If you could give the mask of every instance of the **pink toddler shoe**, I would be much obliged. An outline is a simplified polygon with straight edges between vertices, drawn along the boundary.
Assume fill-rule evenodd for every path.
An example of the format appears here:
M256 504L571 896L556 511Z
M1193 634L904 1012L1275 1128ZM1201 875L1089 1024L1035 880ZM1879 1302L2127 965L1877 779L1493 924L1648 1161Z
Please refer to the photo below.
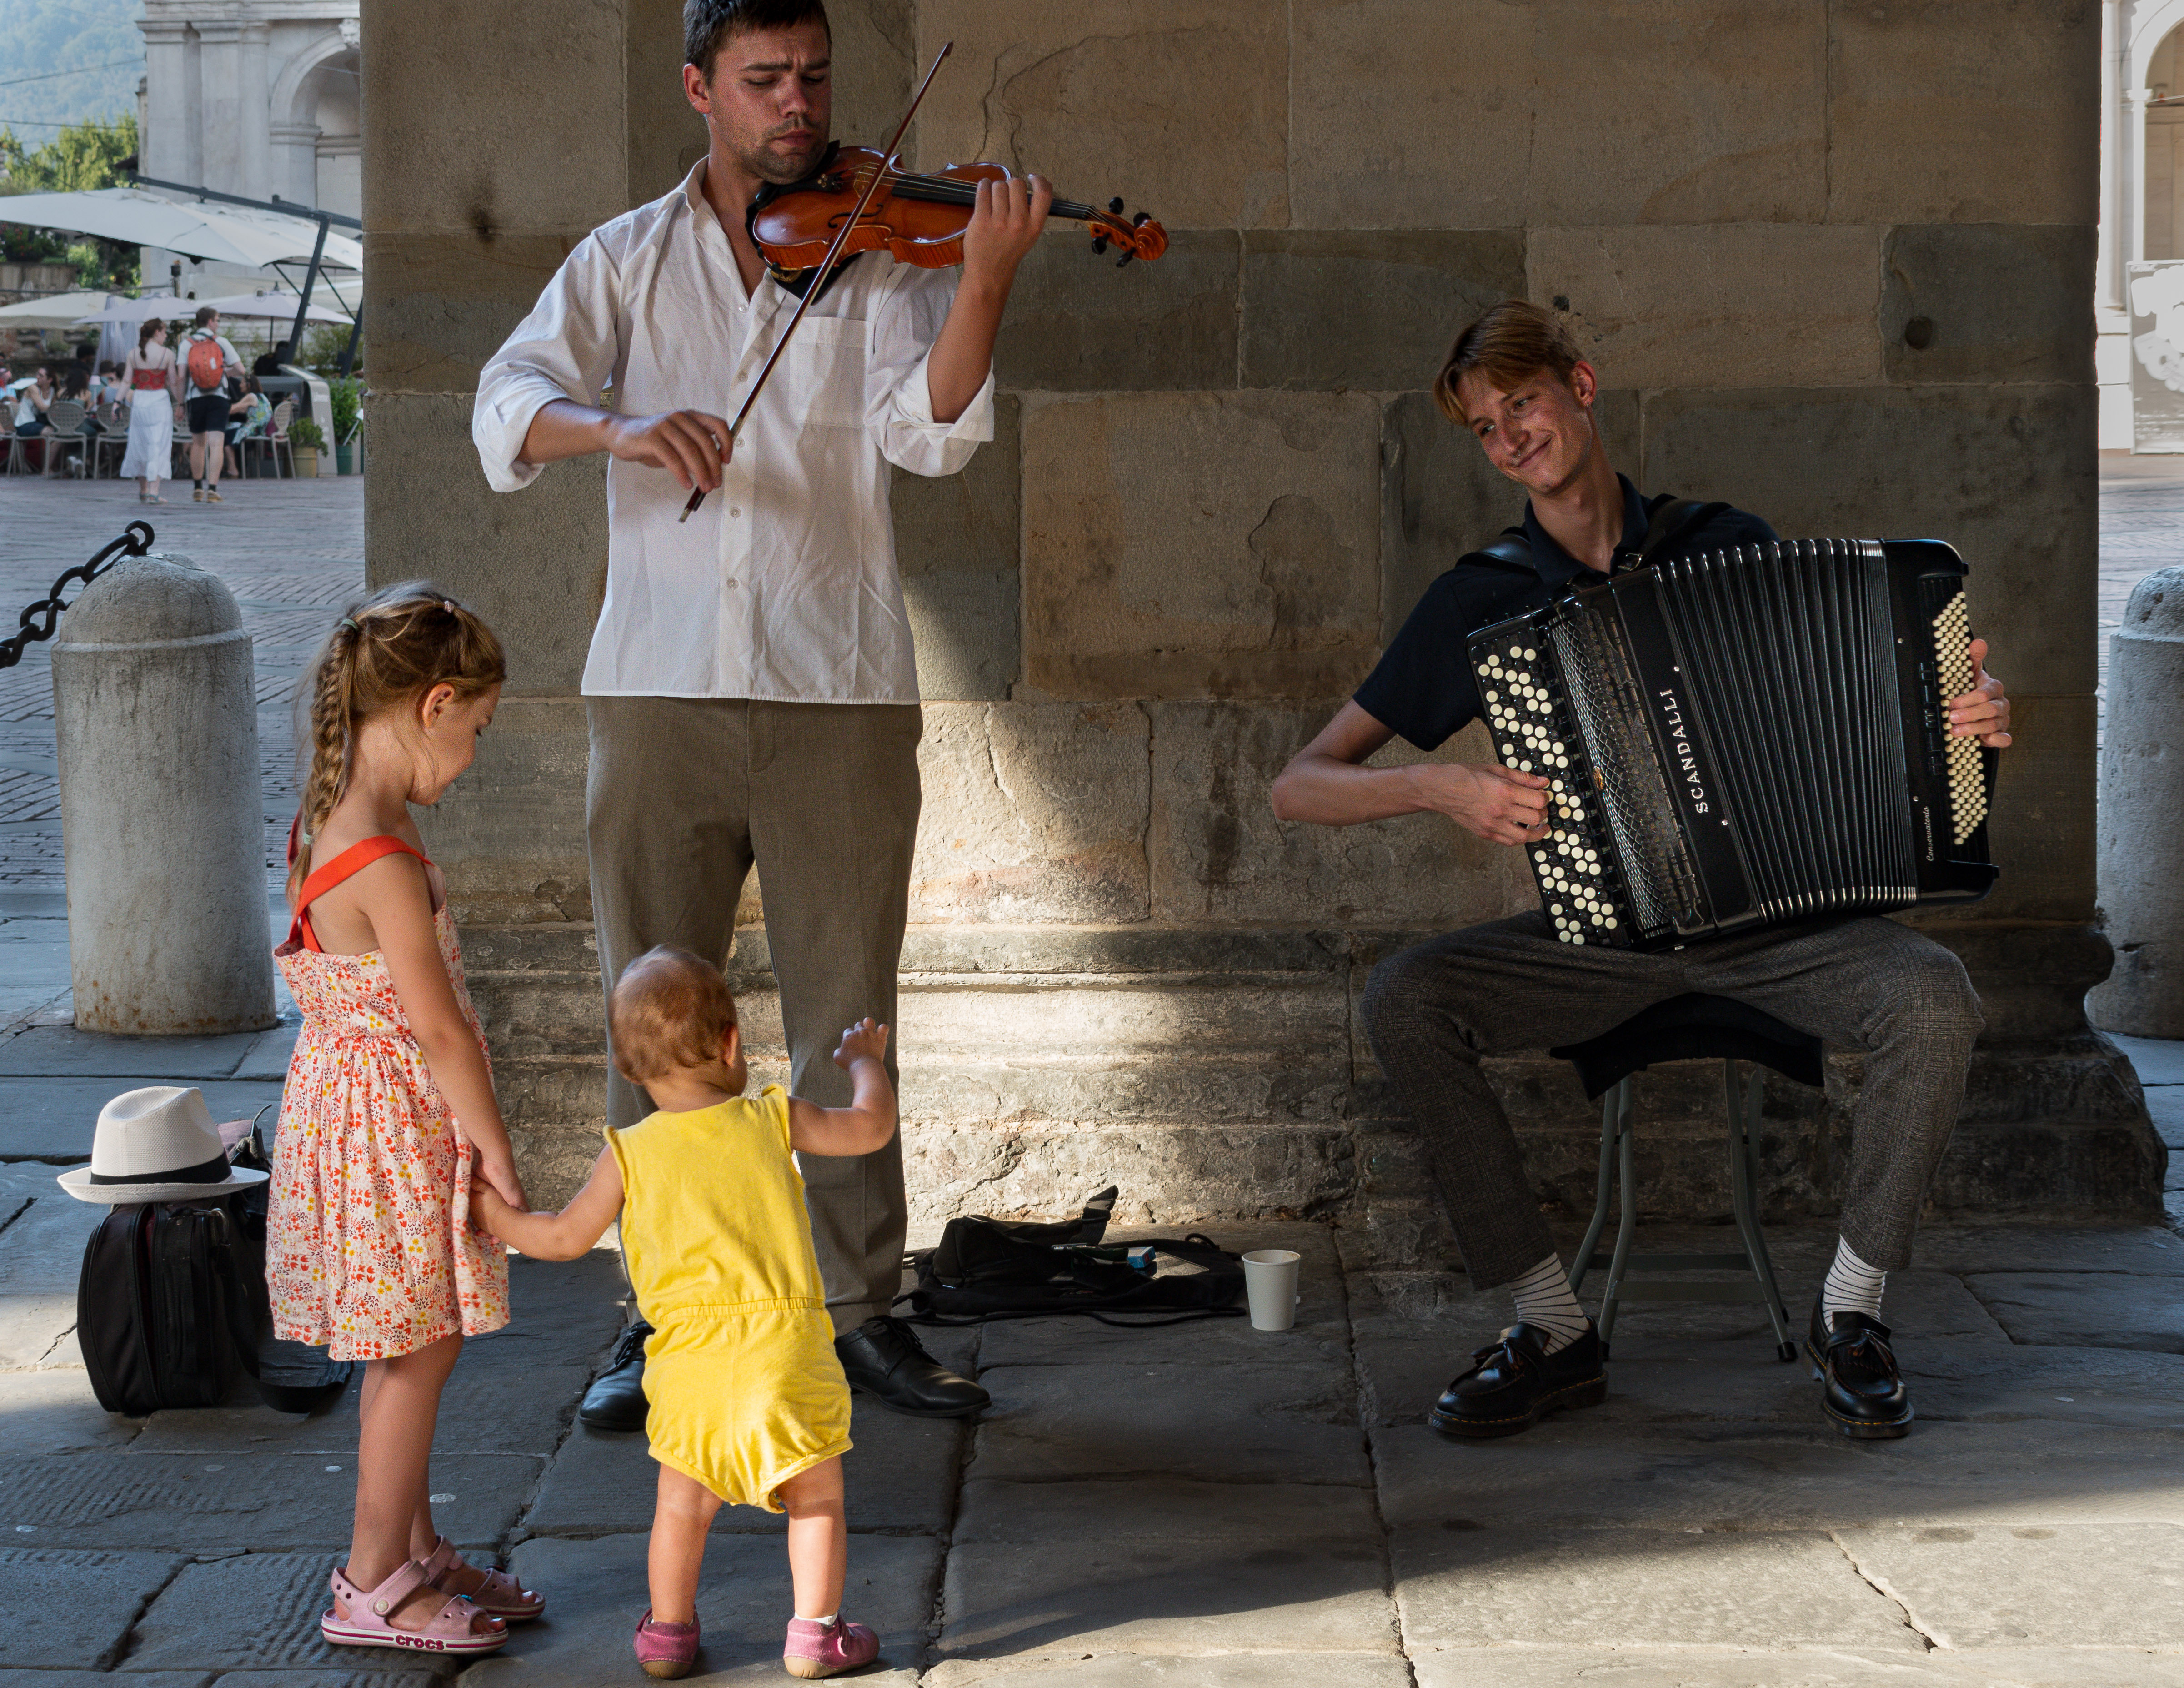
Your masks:
M868 1664L878 1656L878 1642L875 1633L865 1625L844 1621L838 1616L832 1624L799 1618L792 1619L788 1627L783 1660L788 1674L800 1679L821 1679Z
M690 1624L655 1623L649 1608L634 1633L634 1648L637 1659L648 1675L659 1679L677 1679L688 1674L694 1662L699 1647L699 1625L694 1618Z

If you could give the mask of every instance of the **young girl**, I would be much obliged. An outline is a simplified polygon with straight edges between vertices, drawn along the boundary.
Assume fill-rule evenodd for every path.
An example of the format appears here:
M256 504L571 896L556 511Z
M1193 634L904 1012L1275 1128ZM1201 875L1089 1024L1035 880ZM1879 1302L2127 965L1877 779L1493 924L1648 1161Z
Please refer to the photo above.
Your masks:
M610 1131L588 1184L559 1215L525 1214L487 1180L474 1188L474 1209L495 1235L532 1256L566 1260L589 1249L620 1212L622 1249L635 1295L655 1330L646 1344L649 1450L660 1467L649 1560L651 1606L636 1629L635 1654L649 1675L678 1679L691 1669L700 1641L695 1599L707 1529L723 1501L786 1512L795 1614L788 1629L783 1664L797 1678L822 1678L872 1662L878 1652L873 1631L838 1616L847 1561L840 1455L849 1449L850 1394L834 1350L799 1173L790 1154L862 1156L884 1146L896 1130L896 1101L883 1063L888 1029L868 1020L845 1031L833 1059L854 1080L851 1106L824 1109L769 1085L755 1101L742 1097L748 1076L733 998L719 970L686 951L659 947L635 959L616 984L609 1011L612 1055L622 1074L647 1090L660 1109L632 1128Z
M500 646L478 618L424 582L384 589L338 623L308 679L309 767L294 836L289 896L296 921L276 958L305 1017L285 1086L269 1213L267 1272L277 1335L369 1362L361 1391L355 1518L348 1563L331 1577L335 1601L320 1623L329 1641L469 1655L501 1647L508 1621L538 1617L544 1602L500 1572L467 1567L434 1526L426 1467L441 1392L465 1337L508 1322L505 1251L472 1227L468 1205L473 1171L515 1204L523 1200L437 870L426 859L409 805L435 802L473 759L476 738L491 720L505 672Z

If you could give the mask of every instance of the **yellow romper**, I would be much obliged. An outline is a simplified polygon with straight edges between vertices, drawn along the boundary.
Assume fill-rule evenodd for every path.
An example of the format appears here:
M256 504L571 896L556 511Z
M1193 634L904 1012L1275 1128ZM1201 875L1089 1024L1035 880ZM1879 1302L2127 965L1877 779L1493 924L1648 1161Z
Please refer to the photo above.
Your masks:
M836 1353L811 1233L802 1181L791 1156L788 1093L770 1085L755 1099L739 1097L705 1109L655 1113L635 1126L604 1132L624 1182L621 1246L638 1304L655 1330L645 1345L650 1455L730 1502L783 1511L776 1492L784 1481L850 1449L850 1395Z

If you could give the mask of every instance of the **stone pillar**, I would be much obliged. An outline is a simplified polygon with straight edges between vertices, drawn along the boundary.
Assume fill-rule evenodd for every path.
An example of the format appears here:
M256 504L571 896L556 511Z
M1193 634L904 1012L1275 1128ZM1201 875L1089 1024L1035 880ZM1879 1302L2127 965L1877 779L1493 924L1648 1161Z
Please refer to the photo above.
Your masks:
M1394 945L1530 903L1523 862L1429 817L1342 830L1277 824L1267 806L1272 777L1350 693L1433 577L1522 506L1426 390L1458 323L1510 293L1563 307L1605 374L1602 426L1617 462L1649 489L1738 501L1790 534L1941 535L1971 560L1975 612L2020 705L1993 827L2003 886L1986 904L1924 925L1967 957L1991 1019L1937 1205L1951 1213L2157 1213L2159 1154L2126 1067L2085 1022L2080 998L2109 965L2092 911L2093 369L2086 301L2094 285L2099 13L2096 0L2014 13L1966 0L1855 13L1815 0L1691 0L1577 14L1490 0L1298 1L1285 10L1234 0L837 0L837 134L872 140L943 40L957 44L919 115L911 157L921 168L983 157L1043 170L1067 196L1148 210L1172 235L1166 258L1119 271L1060 226L1027 260L999 349L997 438L954 480L897 480L894 523L926 701L925 794L900 1010L906 1151L918 1212L1061 1210L1113 1181L1129 1218L1343 1215L1388 1261L1438 1262L1448 1243L1354 1015L1364 974ZM486 495L463 435L476 367L583 229L666 186L700 132L677 108L674 32L662 0L547 9L492 87L473 77L498 12L388 0L365 42L374 448L368 534L374 579L441 569L509 638L515 677L480 766L434 817L508 1106L541 1199L555 1199L595 1151L603 1053L580 822L584 745L575 682L597 597L604 515L596 465L561 465L515 498ZM1715 1078L1647 1080L1648 1205L1690 1216L1726 1214ZM1590 1207L1597 1119L1553 1063L1498 1063L1542 1199ZM1767 1151L1774 1213L1830 1214L1857 1064L1839 1057L1828 1096L1779 1095ZM760 1079L783 1068L759 898L733 964ZM538 109L587 111L583 149L540 138ZM1483 759L1475 731L1435 754Z
M238 180L244 184L226 191L263 200L276 188L271 173L270 96L267 63L268 29L263 21L244 24L237 33L237 61Z
M143 173L164 180L190 182L198 179L188 173L198 166L192 154L198 127L192 103L185 25L181 20L146 19L138 25L146 39L146 124L140 139Z
M248 26L238 21L199 20L193 25L198 42L199 121L202 174L192 182L222 192L242 193L247 166L243 140L245 128L257 115L249 110L245 97L243 38Z
M263 1028L275 1023L251 640L228 588L180 557L125 560L90 584L64 615L53 648L53 669L75 1023L85 1029L124 1033L204 1034Z
M2101 759L2100 886L2108 935L2118 954L2115 970L2087 1000L2094 1023L2110 1031L2148 1037L2184 1038L2184 886L2176 872L2178 824L2184 812L2184 567L2169 567L2147 576L2135 589L2111 648L2109 704Z

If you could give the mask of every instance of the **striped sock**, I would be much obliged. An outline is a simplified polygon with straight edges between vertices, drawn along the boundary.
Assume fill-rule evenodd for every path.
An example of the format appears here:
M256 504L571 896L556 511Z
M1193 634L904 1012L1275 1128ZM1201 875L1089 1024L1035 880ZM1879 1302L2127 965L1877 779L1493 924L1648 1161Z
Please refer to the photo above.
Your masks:
M1886 1273L1868 1265L1858 1257L1845 1239L1839 1238L1838 1249L1825 1282L1822 1298L1824 1314L1830 1321L1838 1312L1852 1311L1878 1320Z
M1519 1321L1546 1333L1543 1353L1554 1354L1585 1333L1590 1322L1569 1287L1567 1273L1557 1255L1551 1254L1511 1285Z

